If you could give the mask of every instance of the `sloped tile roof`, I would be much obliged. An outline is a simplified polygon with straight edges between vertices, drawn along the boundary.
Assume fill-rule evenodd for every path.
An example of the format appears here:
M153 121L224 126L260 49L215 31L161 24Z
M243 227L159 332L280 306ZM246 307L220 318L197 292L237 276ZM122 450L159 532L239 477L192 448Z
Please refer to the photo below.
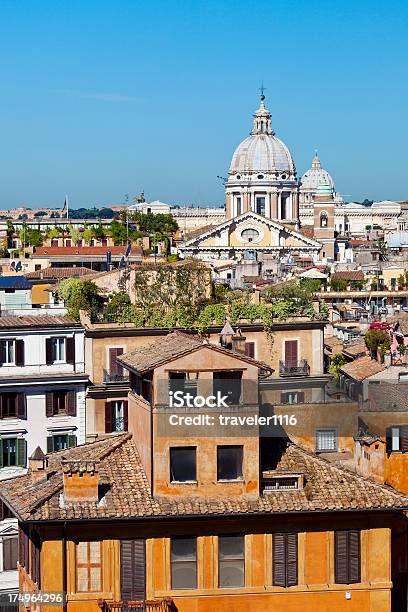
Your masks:
M196 516L285 513L320 512L335 510L342 511L353 510L408 509L408 497L386 486L380 485L333 464L291 443L282 451L276 468L278 472L304 473L306 485L303 490L283 491L274 491L254 499L231 497L208 498L204 497L152 497L147 478L142 466L134 439L131 434L116 434L105 439L49 455L48 481L32 483L30 473L0 482L0 496L18 515L22 521L34 521L92 519L118 519ZM61 459L67 460L86 459L100 462L99 472L106 491L101 501L95 502L62 503L63 483Z
M146 372L175 359L205 346L224 353L255 365L261 369L272 370L269 365L238 352L226 349L218 345L210 343L205 339L195 335L189 334L180 331L176 331L159 339L141 346L134 351L121 356L117 358L122 364L142 373Z
M93 270L80 266L76 267L59 267L55 268L51 267L46 268L25 274L25 277L29 279L55 279L75 277L78 277L95 274Z
M356 359L350 363L346 364L340 368L340 371L350 377L356 380L361 381L373 375L383 371L387 367L383 364L381 364L367 356L363 356Z
M36 257L59 256L74 255L80 255L87 256L97 255L101 256L105 255L109 250L112 255L121 255L125 253L126 247L122 245L120 246L75 246L67 247L69 246L59 247L36 247L33 256ZM141 255L143 251L139 245L132 245L132 250L131 255L139 254Z
M63 327L67 326L71 327L73 326L82 327L79 323L72 319L62 316L40 315L30 316L27 315L23 316L8 316L0 317L0 328L11 328L44 327Z
M354 281L363 281L364 279L364 275L363 271L359 270L352 270L348 271L338 271L334 273L331 277L331 279L339 280Z

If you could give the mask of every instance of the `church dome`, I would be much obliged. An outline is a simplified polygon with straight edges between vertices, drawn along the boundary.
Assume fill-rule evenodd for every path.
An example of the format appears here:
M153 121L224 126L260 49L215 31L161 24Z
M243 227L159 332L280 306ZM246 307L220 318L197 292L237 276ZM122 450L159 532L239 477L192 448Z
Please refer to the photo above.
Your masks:
M256 178L263 179L293 179L296 172L295 166L289 150L285 144L279 139L275 135L271 127L271 115L264 105L264 96L261 96L261 103L259 108L254 115L254 126L250 135L242 142L238 146L233 155L229 171L229 175L235 175L238 180L243 175L261 174Z
M305 172L301 178L301 188L309 190L316 190L319 186L323 184L330 185L331 189L334 190L334 182L330 174L324 169L321 166L320 160L316 153L312 161L312 165L310 169Z

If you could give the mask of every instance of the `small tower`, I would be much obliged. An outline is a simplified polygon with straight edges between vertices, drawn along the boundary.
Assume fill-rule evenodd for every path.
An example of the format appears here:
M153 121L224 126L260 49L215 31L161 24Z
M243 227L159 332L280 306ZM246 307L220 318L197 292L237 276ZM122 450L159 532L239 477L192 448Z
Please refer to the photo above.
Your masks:
M333 188L329 183L323 182L318 186L313 195L314 227L314 238L323 244L319 257L323 260L330 260L334 261L335 257L335 247L334 220L335 202L333 196Z

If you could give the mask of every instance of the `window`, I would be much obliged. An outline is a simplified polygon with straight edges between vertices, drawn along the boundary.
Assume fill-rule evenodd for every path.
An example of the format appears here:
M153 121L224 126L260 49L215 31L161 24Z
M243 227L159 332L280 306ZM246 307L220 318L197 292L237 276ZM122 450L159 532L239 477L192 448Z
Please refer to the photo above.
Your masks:
M67 434L58 434L52 435L47 437L47 453L49 453L67 449L68 448L75 447L77 444L77 439L75 435L66 433Z
M109 348L109 380L110 382L123 380L123 367L117 361L117 357L123 354L124 351L122 347Z
M113 432L128 431L128 402L124 400L118 400L114 401L105 403L105 432L108 433Z
M76 392L72 391L58 390L60 391L48 392L46 394L46 417L61 415L76 416Z
M240 587L245 586L245 560L244 539L244 535L230 535L226 536L219 536L218 541L218 553L219 587Z
M361 548L360 543L360 531L356 530L350 530L346 531L335 531L335 582L338 584L351 584L360 582Z
M265 216L265 197L256 197L256 213L261 215L264 216Z
M197 537L179 537L171 539L171 589L192 589L197 588Z
M250 357L255 358L255 342L245 342L245 355Z
M226 396L225 402L229 405L237 405L241 403L242 387L242 371L215 371L213 374L213 392L215 396L219 392L222 397Z
M289 587L297 585L298 579L298 538L297 533L274 533L272 538L273 550L273 586Z
M248 228L244 229L241 233L241 239L247 242L252 242L258 240L260 235L257 229Z
M242 212L242 210L241 197L236 197L236 216L239 216Z
M337 451L337 433L335 429L317 429L315 436L315 446L316 452L330 452Z
M15 340L4 340L1 342L2 356L2 361L3 365L14 365L15 361Z
M4 418L17 417L17 393L3 393L0 397L0 418Z
M17 570L18 550L18 537L4 537L3 540L3 570L6 571Z
M20 339L17 340L12 339L8 340L0 340L0 365L3 366L24 366L24 340Z
M27 442L22 438L14 438L4 438L0 439L0 467L26 467L26 454Z
M169 372L169 392L174 392L180 391L184 394L189 394L193 397L197 397L198 387L198 372Z
M196 482L196 447L174 447L170 449L170 482Z
M291 391L287 392L282 392L281 395L281 403L284 404L294 404L303 403L304 401L304 392L296 391Z
M242 468L243 462L243 446L217 446L217 481L232 480L238 480L243 478L243 472Z
M406 424L401 426L397 426L391 427L387 429L387 451L390 452L397 451L404 452L408 452L408 427Z
M52 353L53 361L56 362L64 362L65 360L65 338L53 338L52 341Z
M328 224L328 217L326 212L322 212L320 215L320 227L322 228L326 228Z
M102 542L79 542L76 547L76 578L77 592L102 592Z

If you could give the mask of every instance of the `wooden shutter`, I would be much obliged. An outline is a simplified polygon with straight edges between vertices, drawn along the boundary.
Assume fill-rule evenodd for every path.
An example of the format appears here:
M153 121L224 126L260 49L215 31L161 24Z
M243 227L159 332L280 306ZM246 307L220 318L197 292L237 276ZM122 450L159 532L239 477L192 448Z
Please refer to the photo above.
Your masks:
M70 416L76 416L77 412L76 399L76 392L74 391L68 391L66 400L67 402L67 414Z
M5 360L5 342L6 341L2 340L0 342L0 366L2 366L4 364Z
M105 433L111 433L112 431L112 403L110 402L105 402Z
M404 426L400 426L400 450L403 452L408 452L408 426L406 425L402 425Z
M54 437L52 436L48 436L47 439L47 453L51 453L54 452Z
M297 340L292 340L288 341L285 341L285 364L292 367L296 366L298 361L298 344Z
M285 549L285 533L273 533L273 585L277 586L286 587Z
M16 440L17 460L17 465L21 467L26 467L27 459L27 443L25 439L21 438L17 438Z
M348 535L348 549L349 547L348 556L348 579L349 583L360 583L360 532L356 530L351 530Z
M304 403L305 395L303 391L299 391L298 394L298 399L297 403Z
M52 344L52 338L47 338L46 341L46 364L49 365L53 363Z
M17 418L22 419L27 419L26 398L26 394L24 393L18 393L16 396L16 408Z
M335 531L335 582L338 584L348 584L348 532L344 531Z
M124 401L123 415L124 421L124 431L128 431L128 400Z
M24 366L25 362L24 340L23 339L19 339L15 341L16 358L15 359L16 366Z
M75 364L75 337L70 337L66 338L66 362L70 364Z
M287 533L286 536L286 586L292 586L297 585L298 581L298 538L297 533Z
M5 570L17 570L18 552L18 537L11 537L9 538L3 538L3 566Z
M145 540L140 539L134 540L121 540L121 597L123 601L145 600L146 567L145 550Z
M112 375L116 375L120 376L123 375L123 367L117 363L117 357L123 353L123 348L114 348L109 348L109 373Z
M1 500L0 503L0 521L3 521L5 517L5 506L3 502Z
M71 448L76 446L77 444L77 439L76 435L70 434L67 437L67 444L68 448Z
M255 357L255 342L246 342L245 345L245 355L250 357L253 358Z
M0 418L3 418L3 394L0 394Z
M54 397L53 392L46 392L46 416L48 417L53 416L54 412Z

